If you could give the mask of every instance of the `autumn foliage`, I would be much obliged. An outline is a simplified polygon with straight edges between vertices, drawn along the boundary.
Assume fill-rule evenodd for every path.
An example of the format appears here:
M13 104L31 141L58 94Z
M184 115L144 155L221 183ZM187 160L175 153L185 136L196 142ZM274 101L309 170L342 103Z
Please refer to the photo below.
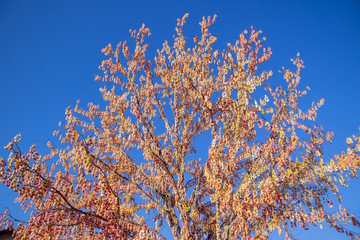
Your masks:
M291 230L297 227L308 229L309 225L320 226L327 224L355 239L357 235L345 227L346 222L359 227L359 221L340 205L336 213L328 213L333 201L342 201L337 188L346 184L346 178L355 178L359 163L360 140L356 135L348 139L348 150L330 159L323 156L323 144L330 142L334 134L324 131L315 121L318 110L325 101L321 100L305 110L299 109L299 101L309 89L300 89L299 84L303 61L298 57L292 60L294 71L283 68L280 72L285 80L276 87L271 82L272 71L259 72L258 65L270 59L271 49L263 46L265 39L260 36L261 31L242 32L239 40L220 51L213 49L217 38L208 31L216 18L204 18L201 23L201 37L185 38L182 31L187 15L178 20L173 44L165 42L152 60L147 55L146 37L150 37L150 30L143 25L138 31L130 31L134 43L120 42L114 50L110 44L102 50L109 58L102 62L99 68L105 73L95 79L108 83L100 89L104 102L101 106L90 103L84 111L79 104L66 110L66 120L54 134L62 144L48 143L50 154L41 156L33 145L28 152L21 152L19 134L5 147L11 154L0 162L0 179L5 185L18 193L18 201L25 211L30 211L29 221L19 222L7 212L2 215L1 222L3 228L14 226L17 239L163 239L172 235L174 239L266 239L273 231L287 238L292 238Z

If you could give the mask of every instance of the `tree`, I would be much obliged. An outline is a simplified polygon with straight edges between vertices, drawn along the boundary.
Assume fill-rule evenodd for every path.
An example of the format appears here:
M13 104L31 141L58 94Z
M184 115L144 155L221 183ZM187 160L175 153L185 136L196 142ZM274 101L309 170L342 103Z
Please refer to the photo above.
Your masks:
M61 131L54 132L61 143L60 149L49 141L49 154L40 156L34 144L26 154L20 148L21 134L17 135L5 148L11 152L8 160L1 159L1 181L19 194L18 200L25 211L32 210L29 222L18 222L7 212L2 215L1 224L6 227L14 225L17 239L41 238L138 239L164 239L162 228L169 226L174 239L264 239L275 230L286 238L292 238L291 231L296 226L307 229L310 224L320 225L324 222L354 239L357 235L342 225L349 222L358 227L359 221L340 205L336 216L328 212L328 207L332 207L331 193L341 202L337 186L346 184L344 177L355 177L359 164L360 139L356 136L347 139L348 149L330 161L323 158L323 143L332 141L333 133L324 131L315 121L318 109L324 103L323 99L306 110L300 110L298 102L308 91L299 89L300 73L304 67L299 55L293 61L295 72L284 68L280 72L286 81L275 88L270 83L271 71L258 72L258 65L270 59L271 49L263 46L265 39L260 37L261 31L243 32L234 45L230 44L221 52L212 48L217 39L208 30L217 18L202 18L200 38L195 36L193 46L189 48L182 31L187 15L177 23L173 46L165 42L152 61L146 58L146 52L149 47L145 42L145 37L150 35L150 30L143 25L139 31L129 31L136 42L132 52L126 42L120 42L114 51L110 44L102 50L109 58L101 63L100 68L105 75L95 77L96 81L110 82L111 90L100 88L106 106L101 107L90 103L85 111L79 105L66 109L66 119ZM209 153L199 157L199 153L205 143Z

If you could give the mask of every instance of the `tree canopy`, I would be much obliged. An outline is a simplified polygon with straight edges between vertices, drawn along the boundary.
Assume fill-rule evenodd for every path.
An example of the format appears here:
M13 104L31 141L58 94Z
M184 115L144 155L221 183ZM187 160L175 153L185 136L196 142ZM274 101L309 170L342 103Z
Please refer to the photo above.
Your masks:
M309 225L320 226L325 223L353 239L358 235L344 226L350 222L355 226L360 226L357 218L340 205L335 214L328 212L335 200L341 202L338 186L346 186L347 179L355 177L359 166L360 137L354 135L347 139L348 149L328 160L323 155L323 145L327 142L331 143L334 133L325 131L316 121L317 113L325 101L314 102L309 109L301 109L298 102L311 88L299 88L300 76L304 64L299 55L292 61L294 70L282 68L283 83L274 87L271 81L272 71L259 71L258 66L267 61L272 54L271 49L264 46L265 38L253 28L240 34L240 39L220 51L213 48L217 38L208 31L216 18L204 18L200 23L202 35L187 39L182 32L187 15L178 21L173 43L165 42L152 59L148 57L146 38L151 36L150 30L143 25L138 31L130 31L134 43L120 42L114 49L110 44L101 51L108 57L98 68L104 73L94 79L108 83L100 90L104 101L103 105L90 104L83 110L78 101L75 107L67 109L65 122L54 133L60 143L48 142L49 154L40 155L34 144L26 153L20 148L21 134L17 135L5 148L10 151L9 157L0 161L0 181L18 193L17 200L25 211L31 211L29 221L19 221L6 212L0 217L2 228L15 227L15 239L76 238L103 239L165 239L164 229L170 229L174 239L266 239L273 230L287 238L293 238L291 230L297 227L308 229Z

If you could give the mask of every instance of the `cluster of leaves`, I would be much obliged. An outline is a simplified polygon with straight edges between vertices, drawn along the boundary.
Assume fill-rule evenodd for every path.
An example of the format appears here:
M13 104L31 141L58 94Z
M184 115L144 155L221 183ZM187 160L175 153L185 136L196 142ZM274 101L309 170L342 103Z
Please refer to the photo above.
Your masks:
M320 225L324 222L355 239L356 234L341 225L349 222L358 227L359 221L340 206L336 215L326 212L327 205L332 206L329 194L333 194L341 201L338 191L338 184L346 185L345 177L355 177L359 162L360 138L356 136L348 139L349 149L326 164L323 160L323 144L334 137L315 124L318 109L325 100L315 103L306 112L299 109L298 102L307 92L298 88L303 63L299 56L293 61L295 72L283 68L284 86L271 87L269 81L273 71L258 72L258 65L270 59L271 49L263 46L264 38L260 38L261 31L243 32L233 46L229 43L222 53L212 48L217 39L208 30L216 18L203 18L201 24L201 37L194 37L194 47L188 48L182 29L186 19L186 14L177 24L173 47L166 41L152 62L145 57L148 47L144 39L151 31L143 25L139 31L130 31L136 45L132 52L126 42L120 42L114 50L110 44L102 51L111 58L103 61L99 68L104 71L104 76L97 76L95 80L107 82L114 85L109 91L105 87L100 90L107 105L105 109L90 103L85 111L77 104L73 109L67 108L62 133L55 131L64 147L59 149L49 142L50 154L41 157L33 145L27 153L22 153L18 145L20 134L6 147L11 153L7 161L0 159L0 181L19 194L18 200L26 211L32 210L29 221L18 223L15 230L17 239L37 238L144 239L163 239L164 219L171 229L174 239L265 239L275 230L286 238L292 237L290 230L297 226L308 230L309 224ZM212 137L207 156L197 157L195 143L203 135ZM6 212L1 219L1 224L13 224L14 220ZM265 94L259 97L253 92L260 88ZM152 214L153 219L144 219L145 214Z

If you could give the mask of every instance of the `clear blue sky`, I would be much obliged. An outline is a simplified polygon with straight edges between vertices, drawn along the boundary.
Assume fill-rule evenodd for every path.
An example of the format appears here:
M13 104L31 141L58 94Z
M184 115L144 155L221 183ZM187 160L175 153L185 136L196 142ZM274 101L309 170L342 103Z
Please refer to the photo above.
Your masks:
M129 40L129 29L138 29L143 22L152 30L152 36L150 42L152 52L161 47L164 40L172 40L176 19L182 17L186 12L190 14L184 32L191 40L194 34L199 34L198 22L205 16L217 14L218 18L211 31L218 36L220 46L238 39L239 33L253 25L257 29L261 29L267 38L266 46L270 46L274 54L265 67L276 70L283 66L290 67L290 58L294 58L299 51L306 67L302 77L302 84L310 86L312 90L303 103L305 107L313 101L325 98L325 106L320 110L318 119L325 129L335 131L335 143L325 150L329 154L338 153L346 147L345 138L359 132L360 118L359 96L360 84L360 4L356 1L226 1L128 1L113 0L99 1L44 1L0 0L0 145L4 146L22 129L23 147L27 148L35 141L41 150L51 137L59 121L64 119L64 112L66 107L74 104L79 97L84 106L88 102L100 100L98 89L102 84L93 82L94 75L99 73L97 68L100 62L104 58L100 50L109 43L115 45L120 41ZM351 182L349 189L342 189L344 196L344 205L360 217L360 209L358 205L360 182ZM295 235L300 239L341 239L345 237L337 234L335 230L317 230L313 229L307 232L298 231ZM0 213L8 206L17 216L21 216L17 205L11 204L16 195L0 186ZM273 84L281 81L277 74L272 78ZM0 154L7 159L6 152L1 148Z

